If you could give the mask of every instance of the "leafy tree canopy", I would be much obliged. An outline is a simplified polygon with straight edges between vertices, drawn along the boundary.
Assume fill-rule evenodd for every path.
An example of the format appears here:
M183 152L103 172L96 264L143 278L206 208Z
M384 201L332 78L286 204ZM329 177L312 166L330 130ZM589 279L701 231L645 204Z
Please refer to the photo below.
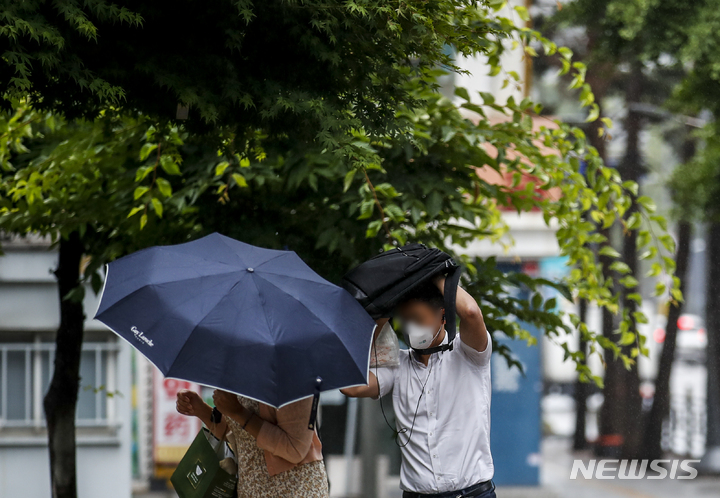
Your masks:
M541 211L547 224L557 228L558 245L573 269L562 284L497 271L493 261L462 258L468 269L468 286L482 303L490 327L512 336L533 339L516 318L541 327L551 338L577 327L590 344L620 353L618 345L636 344L626 362L645 351L644 339L630 331L629 320L644 321L642 314L623 315L615 342L594 333L572 315L565 320L539 292L542 286L553 285L568 297L583 297L619 313L619 296L612 291L615 277L605 278L590 246L605 239L595 228L619 221L629 230L637 230L639 244L655 262L653 275L671 271L673 242L649 198L639 197L640 211L625 217L638 184L621 181L616 171L605 167L581 130L536 116L541 109L529 100L496 102L491 94L470 95L459 87L455 103L437 92L438 65L457 70L445 47L452 46L456 54L486 54L489 74L502 75L508 85L518 84L519 76L502 68L499 57L506 48L524 49L527 56L558 54L561 73L573 73L572 88L578 89L590 121L598 117L592 91L584 80L585 66L537 32L517 25L510 17L528 18L522 6L501 15L505 2L353 2L215 3L202 12L190 12L190 1L161 7L156 3L124 3L125 10L100 2L86 4L27 2L4 12L12 29L0 32L21 56L4 57L12 95L28 94L32 106L16 103L1 119L3 182L0 191L0 228L21 233L33 231L62 235L80 229L118 238L165 229L191 237L201 231L217 230L257 245L294 249L323 275L335 280L352 265L393 244L419 240L455 252L480 237L500 237L504 231L500 210ZM615 252L600 254L616 260L612 267L620 284L632 289L638 284ZM510 185L487 182L477 172L482 166L511 179ZM190 105L190 119L180 123L165 118L180 103ZM513 287L531 288L531 300L513 299ZM119 254L95 251L96 267ZM80 162L68 151L77 147L90 157ZM584 355L563 343L568 357L578 360ZM54 139L54 113L64 118ZM97 212L113 191L115 204ZM97 130L95 142L77 126ZM58 175L66 165L78 174ZM75 6L67 19L61 6ZM38 64L40 54L49 53L46 64ZM188 21L185 38L177 27ZM580 362L583 377L590 371Z
M362 129L369 134L403 131L405 125L396 118L395 109L416 104L405 83L414 78L426 79L427 72L438 66L459 70L445 48L450 45L460 55L486 54L498 58L513 24L494 13L505 2L485 1L282 1L224 0L202 4L186 0L168 2L124 1L113 3L104 0L89 2L36 0L9 4L3 11L0 41L4 47L0 81L8 91L5 102L30 95L37 109L60 111L67 117L92 117L109 106L124 106L165 120L174 117L178 104L190 106L190 129L229 126L240 136L259 127L271 135L287 135L298 141L316 140L331 151L343 146L349 129Z

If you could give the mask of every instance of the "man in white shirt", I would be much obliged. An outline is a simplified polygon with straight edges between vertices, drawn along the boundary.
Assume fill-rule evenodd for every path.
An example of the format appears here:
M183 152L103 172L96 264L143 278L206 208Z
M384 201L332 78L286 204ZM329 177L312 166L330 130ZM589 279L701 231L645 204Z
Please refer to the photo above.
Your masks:
M396 314L402 324L405 339L412 348L400 351L398 366L371 368L369 385L343 389L347 396L379 398L393 390L392 399L397 422L398 442L402 452L401 483L404 498L432 497L437 498L464 497L495 498L495 487L492 481L494 470L489 441L491 384L490 373L491 342L479 307L474 299L461 288L457 288L456 311L460 318L459 334L453 341L452 348L437 352L427 352L447 343L443 292L444 276L416 291L397 307ZM378 320L378 330L389 326L386 319Z

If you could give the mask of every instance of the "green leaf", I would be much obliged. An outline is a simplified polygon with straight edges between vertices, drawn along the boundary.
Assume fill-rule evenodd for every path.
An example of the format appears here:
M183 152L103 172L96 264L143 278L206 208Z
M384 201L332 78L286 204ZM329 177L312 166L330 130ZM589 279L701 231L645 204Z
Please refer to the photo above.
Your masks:
M523 6L515 6L514 9L518 14L521 20L526 22L530 21L530 16L527 9Z
M630 345L636 342L636 337L634 333L630 332L624 332L621 336L620 340L618 342L619 345L624 346Z
M637 287L639 282L638 283L637 279L630 275L627 275L618 281L620 284L627 288L632 288Z
M343 192L347 192L352 184L353 181L356 173L356 169L355 171L354 169L347 172L344 178L343 188Z
M542 302L542 294L538 293L535 293L532 298L531 303L533 308L537 309L541 308Z
M167 174L172 175L180 175L181 173L179 166L172 156L167 155L163 155L160 160L160 164L162 168Z
M366 238L371 238L375 237L378 233L382 226L382 224L381 220L374 220L368 224L368 227L366 231Z
M238 173L233 173L232 177L236 184L240 187L248 187L248 184L244 176L243 176Z
M163 211L163 206L160 200L156 198L153 197L151 200L152 205L154 210L160 219L161 217L162 219Z
M462 87L456 87L454 91L454 94L459 97L466 101L470 101L470 98L467 89L466 89Z
M136 200L143 196L143 195L149 191L149 187L145 186L138 186L134 191L134 200Z
M426 209L428 214L430 218L435 218L440 212L442 208L443 196L437 191L432 191L428 197L426 205Z
M136 206L131 210L127 216L128 219L144 209L144 206Z
M675 242L671 235L667 234L664 234L658 237L658 238L667 251L674 253L675 251Z
M145 143L142 147L139 155L140 161L144 161L148 158L151 153L157 149L158 145L157 143Z
M598 119L598 118L600 114L600 109L598 105L596 104L592 104L588 116L585 121L588 122L592 122Z
M172 196L172 188L168 180L160 177L156 179L156 182L158 189L162 195L168 198Z
M559 46L558 51L563 58L568 60L572 58L573 54L572 50L566 47L560 47Z
M630 216L626 222L626 226L628 230L636 230L641 226L642 222L642 218L640 214L641 213L635 212Z
M135 182L139 182L145 179L154 169L154 167L150 165L151 166L145 166L141 167L136 171Z
M660 296L664 293L666 289L666 285L662 282L656 282L654 295L656 296Z
M646 196L641 196L635 201L639 204L645 208L645 210L651 213L655 212L657 208L655 203L650 197Z
M634 195L637 195L639 186L638 186L637 182L631 181L624 181L622 184L623 188L627 189L629 191Z
M613 248L613 247L609 245L605 245L601 247L599 251L599 255L606 256L614 258L616 258L620 257L620 253Z
M221 176L226 170L230 165L228 161L223 161L216 166L215 171L215 176Z
M608 267L612 270L622 274L630 273L631 271L630 267L625 263L620 261L615 261Z

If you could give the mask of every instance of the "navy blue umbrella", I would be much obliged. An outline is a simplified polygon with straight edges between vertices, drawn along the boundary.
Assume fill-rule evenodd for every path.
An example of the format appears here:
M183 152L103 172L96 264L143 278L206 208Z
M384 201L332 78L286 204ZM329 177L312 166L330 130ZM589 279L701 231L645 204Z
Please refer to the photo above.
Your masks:
M190 381L240 394L278 408L291 402L328 390L367 383L370 347L375 322L347 291L326 281L309 268L294 252L263 249L214 233L198 240L178 245L150 247L109 263L100 304L95 317L132 345L158 367L165 376Z

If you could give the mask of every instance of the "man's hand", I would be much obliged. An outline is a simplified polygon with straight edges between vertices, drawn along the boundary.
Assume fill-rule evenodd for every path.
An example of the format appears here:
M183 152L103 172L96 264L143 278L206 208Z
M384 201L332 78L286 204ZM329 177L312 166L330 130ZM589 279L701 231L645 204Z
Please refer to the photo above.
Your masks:
M440 273L440 274L435 275L432 280L433 284L435 284L440 290L444 295L444 288L446 277L444 274Z

